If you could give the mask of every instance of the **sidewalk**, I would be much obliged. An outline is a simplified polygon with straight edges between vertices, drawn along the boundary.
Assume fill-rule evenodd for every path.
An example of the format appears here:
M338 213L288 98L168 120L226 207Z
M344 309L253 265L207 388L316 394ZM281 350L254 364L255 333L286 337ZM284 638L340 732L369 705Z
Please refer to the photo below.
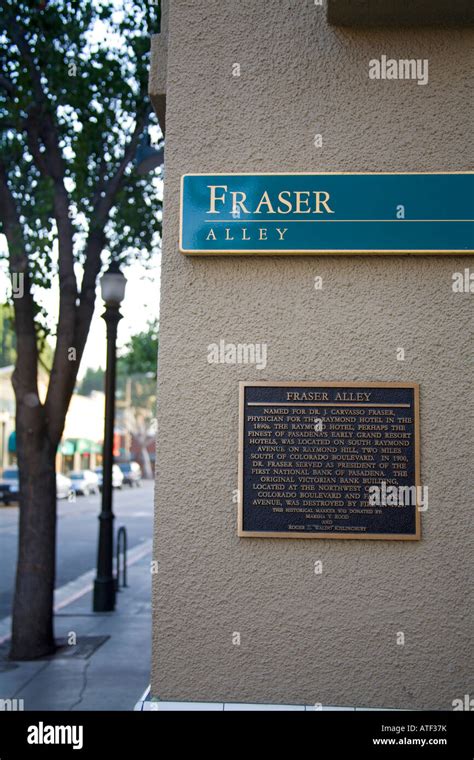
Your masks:
M116 612L110 613L92 613L92 595L89 584L87 592L64 606L55 615L55 635L58 642L64 645L53 657L27 662L14 662L6 660L9 642L5 642L0 648L1 699L24 700L24 710L132 710L149 683L150 676L151 622L151 575L150 571L151 541L146 544L133 562L133 554L127 570L128 587L117 594ZM67 645L68 636L72 640L71 632L76 633L76 645Z

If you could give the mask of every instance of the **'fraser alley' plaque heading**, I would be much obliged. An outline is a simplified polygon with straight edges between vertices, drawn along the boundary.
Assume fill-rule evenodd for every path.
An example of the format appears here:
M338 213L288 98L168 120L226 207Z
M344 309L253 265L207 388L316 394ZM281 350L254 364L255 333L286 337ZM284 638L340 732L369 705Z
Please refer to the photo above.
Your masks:
M393 539L415 540L420 538L420 504L418 419L419 413L418 385L398 383L330 383L326 384L257 382L240 384L239 479L238 536L262 537Z
M182 176L180 231L180 251L189 254L236 254L439 253L474 253L474 173L321 173L315 174L191 174Z

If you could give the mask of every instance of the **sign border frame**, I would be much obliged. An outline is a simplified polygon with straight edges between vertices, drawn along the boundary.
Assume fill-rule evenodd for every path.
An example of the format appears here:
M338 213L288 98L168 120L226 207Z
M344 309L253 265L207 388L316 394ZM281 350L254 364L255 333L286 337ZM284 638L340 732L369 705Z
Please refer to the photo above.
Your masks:
M419 541L421 537L421 514L417 498L416 504L415 525L415 534L362 534L308 533L293 531L282 532L274 531L247 531L243 529L243 496L244 474L244 429L245 387L295 387L328 388L411 388L414 392L414 407L413 411L415 471L415 486L421 486L420 477L421 462L420 451L420 416L419 383L375 381L361 382L336 381L332 382L305 381L239 381L239 423L238 446L238 498L237 537L242 538L326 539L341 540L398 540Z
M325 176L360 175L383 176L410 175L459 175L474 174L473 170L465 171L418 171L404 172L400 171L362 172L338 171L332 172L317 171L305 172L191 172L181 175L180 184L179 233L179 252L186 256L238 256L257 255L266 256L297 255L301 256L358 255L362 256L371 255L382 256L394 254L408 256L414 256L426 254L435 255L453 255L468 256L474 254L474 249L464 250L453 250L419 249L414 250L396 249L381 250L377 249L344 249L324 250L316 249L306 250L282 249L274 251L253 249L249 250L233 249L211 251L202 249L192 250L183 248L183 217L184 211L183 198L185 177L198 176L303 176L318 175Z

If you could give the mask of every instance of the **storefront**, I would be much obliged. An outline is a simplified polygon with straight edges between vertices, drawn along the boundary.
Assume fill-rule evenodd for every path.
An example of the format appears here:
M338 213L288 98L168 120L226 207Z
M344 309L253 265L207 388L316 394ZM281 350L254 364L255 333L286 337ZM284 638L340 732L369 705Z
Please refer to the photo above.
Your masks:
M80 438L76 439L67 439L62 442L58 448L58 452L56 464L57 471L59 471L66 475L73 470L94 469L102 464L102 444L88 439Z
M56 465L56 470L63 473L65 475L70 471L74 469L74 461L75 443L71 440L65 440L59 444Z

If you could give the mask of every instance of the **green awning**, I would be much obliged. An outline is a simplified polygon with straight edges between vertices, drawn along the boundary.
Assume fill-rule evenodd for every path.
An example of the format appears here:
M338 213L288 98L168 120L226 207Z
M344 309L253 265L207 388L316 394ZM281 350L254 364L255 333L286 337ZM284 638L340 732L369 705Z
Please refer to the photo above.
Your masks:
M61 442L58 447L58 453L59 453L65 456L72 456L76 451L79 453L102 453L102 444L86 439L66 439ZM16 431L13 431L8 438L8 452L14 454L16 453Z
M66 456L73 456L75 449L75 441L66 439L65 441L61 442L57 450L62 454Z
M77 438L79 439L75 439L75 451L81 454L92 453L101 453L102 449L102 445L98 443L88 439Z
M16 453L16 431L14 431L10 433L8 440L8 452L13 454Z
M67 439L61 442L57 451L66 456L72 456L76 452L80 454L102 453L102 444L87 439L79 438L77 439Z

